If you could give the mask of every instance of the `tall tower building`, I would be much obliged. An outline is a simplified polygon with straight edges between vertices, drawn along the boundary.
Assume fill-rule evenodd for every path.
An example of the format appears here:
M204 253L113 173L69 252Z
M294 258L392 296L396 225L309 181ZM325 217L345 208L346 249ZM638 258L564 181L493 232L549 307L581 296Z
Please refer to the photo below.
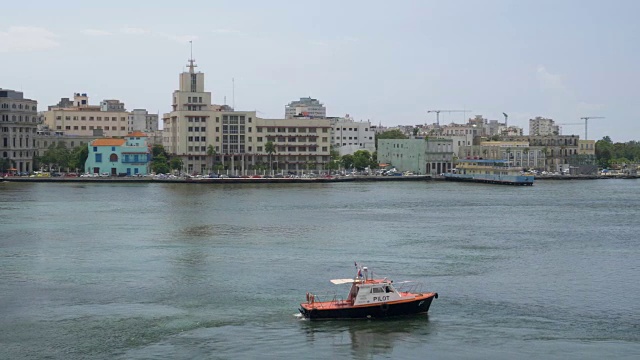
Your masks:
M237 111L229 106L212 104L211 93L204 90L204 73L195 71L195 61L192 56L188 61L187 70L179 75L179 89L173 92L172 101L172 111L163 115L162 121L164 125L162 137L163 146L168 153L181 158L183 165L181 171L189 173L205 173L213 171L238 175L259 172L292 172L311 171L320 169L329 162L329 138L331 126L328 119L257 119L255 111ZM275 147L275 152L267 153L267 145L270 141Z
M285 118L290 119L299 116L311 118L326 118L326 109L323 104L316 99L309 97L305 98L300 98L300 100L293 101L285 106Z

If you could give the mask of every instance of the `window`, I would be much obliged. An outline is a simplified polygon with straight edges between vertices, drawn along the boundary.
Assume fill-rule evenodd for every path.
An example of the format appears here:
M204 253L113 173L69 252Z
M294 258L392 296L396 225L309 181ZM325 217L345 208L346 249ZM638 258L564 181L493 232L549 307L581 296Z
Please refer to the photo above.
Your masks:
M125 129L124 125L123 127L120 128L123 132Z
M193 141L193 136L189 136L188 139L188 141Z
M322 146L322 151L325 152L327 151L327 147L325 145L323 148Z
M102 154L98 153L96 154L95 155L95 162L97 163L101 163L102 161ZM95 147L94 148L95 150Z
M118 160L118 155L114 153L113 152L110 156L110 162L117 162ZM113 147L112 149L114 149Z
M257 140L258 142L262 142L263 140L263 138L262 137L258 137Z
M258 146L257 148L257 152L262 152L263 150L262 146Z

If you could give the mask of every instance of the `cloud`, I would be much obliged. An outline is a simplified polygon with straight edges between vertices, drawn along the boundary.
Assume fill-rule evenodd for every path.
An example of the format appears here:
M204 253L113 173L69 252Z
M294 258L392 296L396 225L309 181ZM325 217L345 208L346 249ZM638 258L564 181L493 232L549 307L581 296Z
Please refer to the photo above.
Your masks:
M543 65L539 65L536 70L536 75L540 89L546 94L546 110L551 117L556 119L560 123L585 116L590 116L596 114L607 107L605 104L591 103L585 102L581 100L576 92L566 84L562 75L549 72Z
M95 29L85 29L80 31L82 33L89 36L108 36L113 34L107 31Z
M543 90L549 90L561 92L567 93L567 89L565 85L561 76L557 74L553 74L548 71L543 65L538 65L536 73L539 85Z
M193 41L199 38L195 35L178 35L162 34L158 34L170 40L175 41L181 43L188 43L189 41Z
M227 29L221 28L223 29L217 29L211 30L212 33L221 34L239 34L240 32L240 31L233 29Z
M56 40L58 36L45 28L37 27L28 27L12 26L5 32L0 31L0 53L23 52L37 51L51 49L61 45Z
M329 44L327 42L321 41L309 41L310 46L311 45L323 47L327 47Z
M141 35L150 34L151 32L150 30L141 28L129 27L125 27L120 29L121 32L127 34L137 35Z

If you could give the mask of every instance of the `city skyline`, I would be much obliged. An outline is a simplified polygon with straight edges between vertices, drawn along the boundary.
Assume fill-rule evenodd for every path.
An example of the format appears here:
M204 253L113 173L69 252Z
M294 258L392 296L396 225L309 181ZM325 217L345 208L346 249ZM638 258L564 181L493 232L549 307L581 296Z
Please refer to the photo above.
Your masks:
M120 99L128 109L143 108L162 114L170 111L171 95L190 55L189 41L193 41L197 70L207 73L206 91L212 91L214 104L235 103L237 110L255 111L263 118L283 118L286 103L309 95L326 105L328 117L348 114L383 126L416 125L435 122L435 114L426 113L432 109L472 109L468 114L440 114L440 123L462 122L476 114L503 121L502 112L509 113L509 124L528 129L528 119L540 116L554 119L557 124L580 123L583 116L606 116L589 122L589 140L609 136L615 141L638 140L637 112L631 104L640 73L636 67L639 48L631 37L640 31L633 18L640 5L626 0L607 5L594 1L550 1L422 2L402 2L391 6L382 2L325 3L305 13L294 2L190 2L189 11L165 1L155 2L153 8L121 1L91 6L65 1L54 4L42 1L29 1L7 5L11 18L0 26L0 53L4 57L0 67L1 87L23 91L26 97L37 100L39 111L76 92L88 93L94 103L104 99ZM584 126L563 126L563 133L584 135Z

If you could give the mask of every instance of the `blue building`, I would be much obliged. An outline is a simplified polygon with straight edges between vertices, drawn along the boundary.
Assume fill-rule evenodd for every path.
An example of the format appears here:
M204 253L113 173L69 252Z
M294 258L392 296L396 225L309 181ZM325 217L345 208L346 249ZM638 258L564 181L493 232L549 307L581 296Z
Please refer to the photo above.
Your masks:
M108 174L111 176L117 176L125 173L127 176L140 175L145 175L149 173L150 153L148 145L147 136L143 133L138 131L126 135L123 139L111 138L96 139L88 144L88 156L85 166L86 173Z

